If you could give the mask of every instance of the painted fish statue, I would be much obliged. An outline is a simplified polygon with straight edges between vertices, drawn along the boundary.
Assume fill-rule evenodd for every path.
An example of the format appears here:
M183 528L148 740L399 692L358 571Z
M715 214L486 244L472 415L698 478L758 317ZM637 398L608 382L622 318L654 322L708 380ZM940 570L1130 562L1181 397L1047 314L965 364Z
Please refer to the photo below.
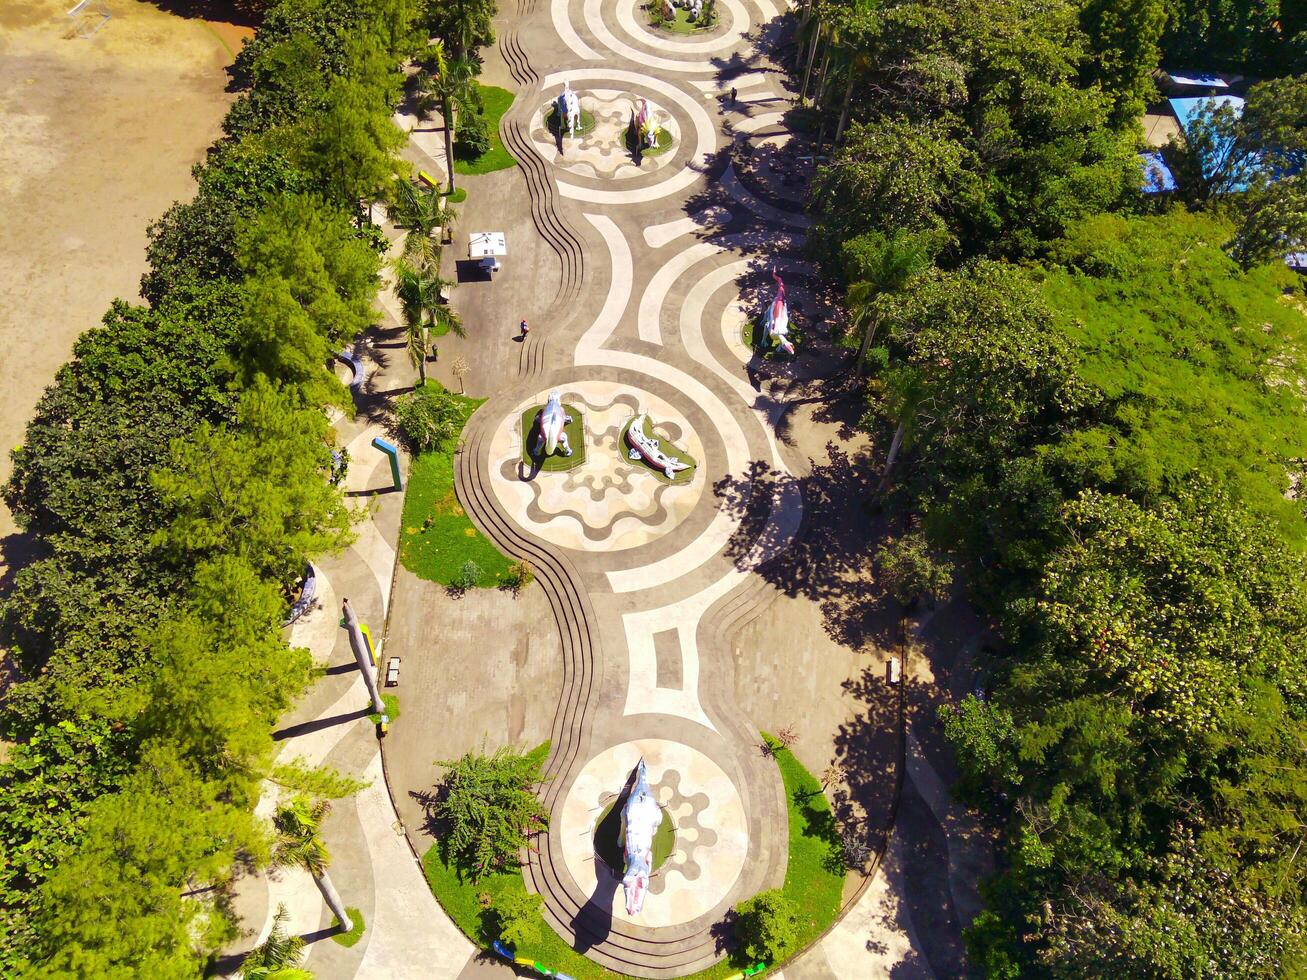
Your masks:
M661 822L662 814L647 780L645 761L641 758L637 766L635 783L630 792L622 813L625 855L625 874L622 882L628 916L635 916L641 913L649 885L649 878L652 872L654 834Z
M649 437L646 433L648 418L647 413L642 413L633 419L626 433L626 438L631 450L631 458L642 458L650 465L661 470L669 478L674 478L676 473L688 469L689 464L671 457L662 450L658 439Z
M573 455L564 426L572 421L572 416L565 414L558 392L551 392L540 415L540 428L533 455L537 457L543 454L553 455L560 446L565 456Z
M790 355L795 354L795 348L788 338L788 305L786 300L784 282L773 268L773 277L777 284L777 293L768 310L765 325L765 336Z

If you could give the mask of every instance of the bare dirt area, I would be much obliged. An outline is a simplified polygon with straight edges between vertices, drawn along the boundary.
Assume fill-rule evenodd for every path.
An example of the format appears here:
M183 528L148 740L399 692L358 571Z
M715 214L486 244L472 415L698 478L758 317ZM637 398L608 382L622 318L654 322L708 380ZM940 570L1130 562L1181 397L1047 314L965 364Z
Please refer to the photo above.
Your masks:
M191 167L220 132L219 124L231 100L226 70L248 29L181 15L139 0L93 0L77 18L67 16L76 0L5 0L0 5L0 351L0 481L12 471L7 450L21 442L27 419L81 332L97 325L113 297L138 299L139 279L145 265L146 227L174 201L192 196ZM0 543L15 530L10 513L0 504ZM89 38L80 35L100 23ZM0 575L6 559L0 549Z

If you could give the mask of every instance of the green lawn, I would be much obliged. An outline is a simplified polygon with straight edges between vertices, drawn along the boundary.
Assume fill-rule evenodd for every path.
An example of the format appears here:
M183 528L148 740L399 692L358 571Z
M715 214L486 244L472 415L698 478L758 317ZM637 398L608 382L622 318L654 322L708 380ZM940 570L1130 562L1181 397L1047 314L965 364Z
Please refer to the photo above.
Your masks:
M346 906L346 912L352 921L353 927L348 933L336 931L330 937L333 941L344 947L352 947L360 941L365 930L365 923L361 913L357 908ZM340 923L336 923L337 931Z
M818 780L768 734L762 735L772 747L784 783L789 809L789 861L783 891L801 909L800 950L810 944L833 922L839 908L844 878L841 848L833 815ZM442 858L438 842L430 847L422 859L430 889L448 915L472 941L486 948L496 936L489 934L490 917L483 909L479 896L497 897L526 890L520 870L498 872L474 883L464 879ZM581 980L619 976L577 953L540 918L540 941L515 950L516 954ZM723 980L748 965L730 956L713 967L690 976L685 980ZM548 755L549 742L532 751L542 759Z
M641 156L658 156L670 150L673 145L673 139L671 133L666 128L660 128L657 135L656 144L651 147L646 146L641 149ZM626 130L626 148L633 154L636 150L636 138L635 133L629 125Z
M454 450L456 442L420 455L413 458L404 502L398 557L405 568L424 579L448 586L452 584L466 560L474 561L483 572L477 583L479 587L498 587L512 564L471 522L456 496L454 486ZM484 401L457 395L464 412L464 421Z
M771 748L785 786L789 820L789 857L783 892L798 908L801 916L799 949L803 949L817 938L834 920L839 910L845 875L842 846L833 813L817 778L807 771L788 749L784 749L770 734L762 733Z
M515 165L512 157L503 145L498 130L500 119L513 102L514 94L506 89L476 83L484 108L484 115L490 131L490 149L475 160L460 160L455 154L454 173L466 175L483 174L509 168Z
M698 26L696 22L691 19L690 13L687 9L677 6L674 10L673 20L664 22L657 26L675 33L690 34L705 29Z

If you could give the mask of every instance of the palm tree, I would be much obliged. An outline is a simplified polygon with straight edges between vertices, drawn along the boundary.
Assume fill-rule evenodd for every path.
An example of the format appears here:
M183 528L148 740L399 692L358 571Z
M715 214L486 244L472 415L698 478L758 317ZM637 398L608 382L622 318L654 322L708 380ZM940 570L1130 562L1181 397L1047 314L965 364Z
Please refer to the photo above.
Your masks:
M865 371L866 359L878 328L881 295L902 291L916 275L923 271L933 258L934 242L929 234L914 234L897 228L892 236L876 235L868 236L863 240L867 247L858 250L854 280L847 290L846 301L852 315L851 328L863 331L855 368L861 373Z
M395 282L394 289L400 304L407 335L407 347L410 359L419 373L419 385L426 385L426 359L429 354L430 335L433 330L440 334L451 331L464 337L463 323L457 312L443 302L443 291L452 287L452 283L439 277L432 267L415 266L402 258L394 263Z
M399 179L394 182L391 198L391 218L395 225L407 229L403 247L403 258L421 268L438 269L441 246L440 232L453 221L456 213L437 189L419 186L406 179Z
M313 980L313 973L300 967L304 944L303 939L287 934L283 925L288 915L284 905L279 904L275 914L271 931L266 941L246 957L241 967L241 974L244 980Z
M455 123L454 106L469 96L476 67L466 58L451 58L446 55L444 43L437 39L428 49L429 73L421 79L422 110L424 115L438 103L443 120L445 156L448 175L448 192L452 193L455 189L453 150Z
M272 861L275 867L299 867L308 872L344 932L352 931L354 925L327 873L330 856L319 834L319 824L331 808L328 800L311 801L304 796L297 796L279 808L274 818L276 834L272 850Z

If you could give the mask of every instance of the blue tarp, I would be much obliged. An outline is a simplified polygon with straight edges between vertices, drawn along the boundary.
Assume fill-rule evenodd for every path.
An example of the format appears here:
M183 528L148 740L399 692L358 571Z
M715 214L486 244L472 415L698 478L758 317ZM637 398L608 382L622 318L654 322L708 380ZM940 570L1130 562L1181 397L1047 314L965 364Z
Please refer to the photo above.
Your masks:
M1158 194L1175 190L1177 185L1173 174L1158 151L1139 153L1144 165L1144 179L1143 190L1145 194Z

